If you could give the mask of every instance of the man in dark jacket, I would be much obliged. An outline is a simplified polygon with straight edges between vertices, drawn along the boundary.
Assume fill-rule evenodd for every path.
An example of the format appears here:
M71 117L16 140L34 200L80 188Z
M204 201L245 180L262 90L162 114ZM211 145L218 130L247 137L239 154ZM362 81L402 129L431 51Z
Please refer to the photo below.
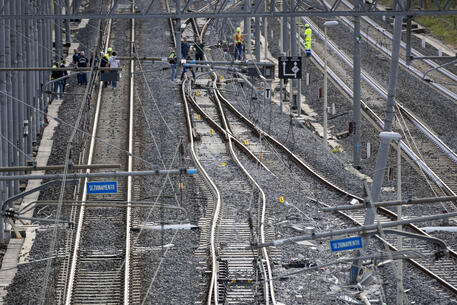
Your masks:
M88 60L86 56L85 58L85 54L84 51L81 51L78 60L78 68L83 67L87 67L88 65ZM79 72L78 75L79 84L86 85L87 85L87 73L85 72Z
M100 62L100 67L108 67L109 60L108 56L107 56L102 53L102 55L101 53L102 58ZM103 86L106 88L108 86L108 82L106 81L105 80ZM109 73L109 71L101 71L102 74Z
M196 52L195 55L195 59L196 61L203 60L204 58L204 53L203 48L204 50L204 44L202 40L201 42L199 38L196 44L195 42L194 48ZM198 71L198 68L196 68L196 71ZM203 68L200 69L203 70Z
M187 39L188 38L184 37L182 42L181 43L181 58L184 59L188 58L189 54L190 45L187 41Z
M62 93L66 92L65 91L65 89L67 80L66 78L62 80ZM61 62L60 68L66 68L64 59L62 57ZM62 75L63 76L61 77L69 75L67 74L69 73L65 70L66 71L61 71Z
M62 98L63 88L63 84L62 80L59 80L54 82L54 93L57 99L58 98ZM51 74L51 80L56 80L62 77L63 75L63 71L58 71L54 70ZM51 68L57 68L57 63L54 63L53 67Z

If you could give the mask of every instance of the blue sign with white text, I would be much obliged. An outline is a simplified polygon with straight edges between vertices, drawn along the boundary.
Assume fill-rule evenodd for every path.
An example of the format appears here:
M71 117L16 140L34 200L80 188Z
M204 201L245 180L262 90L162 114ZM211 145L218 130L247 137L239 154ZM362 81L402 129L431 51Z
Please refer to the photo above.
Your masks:
M349 237L351 238L347 238L338 240L334 240L330 241L330 244L332 252L342 251L355 249L362 248L362 241L361 237Z
M100 182L88 182L87 185L87 193L90 194L104 194L117 193L117 182L115 181L110 181L104 182L98 181Z

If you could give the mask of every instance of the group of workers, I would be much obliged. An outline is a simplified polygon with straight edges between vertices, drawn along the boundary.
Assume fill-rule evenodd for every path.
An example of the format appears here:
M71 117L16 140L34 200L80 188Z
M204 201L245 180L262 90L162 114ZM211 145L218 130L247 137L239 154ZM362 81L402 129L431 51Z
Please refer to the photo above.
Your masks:
M241 29L242 28L238 27L235 34L234 35L234 60L241 60L242 56L244 40L243 34L241 33ZM304 46L306 54L306 56L310 56L311 54L311 43L312 29L311 29L309 24L305 24L305 41Z
M243 54L244 38L240 27L237 27L234 36L234 60L241 60ZM309 24L305 24L305 40L304 45L306 56L311 56L311 46L312 30ZM204 48L203 42L199 39L194 43L195 55L195 61L203 60ZM174 51L172 51L169 56L168 61L171 67L171 81L174 82L176 77L176 68L177 60L176 55ZM182 58L187 60L191 60L189 53L191 47L185 36L181 44L181 54ZM181 76L181 80L183 79L184 75L187 71L191 71L194 79L195 79L195 73L192 67L184 66Z
M119 68L119 64L120 62L117 58L117 53L110 47L109 47L106 54L101 53L101 56L100 67ZM103 76L108 76L109 73L108 81L107 79L103 81L104 85L102 86L106 87L111 83L113 88L117 88L117 82L119 79L119 74L117 70L113 70L109 71L102 71Z
M80 51L75 48L72 58L72 68L82 68L91 67L99 61L96 59L93 52L90 53L90 58L87 58L84 51ZM62 98L65 89L68 72L65 70L54 70L51 74L51 80L54 81L54 93L57 98ZM116 57L116 53L111 48L107 48L107 54L101 53L101 57L100 66L102 67L119 68L119 61ZM118 71L102 71L103 75L111 74L109 78L111 81L104 81L104 87L107 87L108 83L112 84L113 88L117 88L117 82L119 78ZM79 71L77 74L77 79L78 85L87 85L87 75L88 71ZM62 57L60 65L56 62L53 64L52 68L66 68L65 63Z
M195 60L200 61L204 59L204 42L198 38L195 43L193 47L195 51ZM192 59L189 53L191 48L191 46L186 37L184 37L181 43L181 58L188 60L192 60ZM174 82L176 78L176 70L177 58L175 52L172 50L168 58L171 69L171 81ZM182 72L180 79L182 81L187 71L191 72L194 80L195 80L196 76L194 71L192 67L188 66L184 66ZM198 70L198 67L195 69Z

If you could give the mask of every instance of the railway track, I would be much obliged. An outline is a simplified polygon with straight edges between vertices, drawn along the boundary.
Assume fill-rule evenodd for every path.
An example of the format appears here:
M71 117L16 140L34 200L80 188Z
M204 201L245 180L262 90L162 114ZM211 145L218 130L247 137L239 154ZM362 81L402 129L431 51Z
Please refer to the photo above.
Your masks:
M409 261L420 270L435 279L441 284L441 288L437 288L437 290L445 300L447 297L454 298L457 293L457 284L455 280L455 265L457 256L455 250L450 250L450 256L439 263L431 263L420 259L414 260L410 259ZM378 222L384 222L397 219L396 214L386 209L380 208L376 217ZM362 101L362 107L365 112L366 117L372 122L377 124L378 128L382 126L382 122L378 116ZM328 72L343 92L352 98L352 91L330 68ZM423 244L419 245L413 245L409 244L403 249L416 249L427 256L431 255L434 250L430 245ZM356 213L340 213L350 219L356 224L363 224L365 214L361 211ZM406 153L414 160L419 162L419 167L423 170L428 168L413 152L412 155L410 150L406 149ZM410 225L407 229L419 234L428 235L414 225ZM313 52L313 58L318 66L323 67L323 61ZM421 125L423 129L424 127L419 121L410 115L411 123L415 125ZM394 250L395 239L386 239L390 243L389 247ZM345 191L347 198L354 198L360 201L361 199ZM248 121L245 117L244 120L247 125L254 129L255 125ZM320 180L325 184L333 188L329 181ZM437 179L437 185L443 187L443 185ZM229 108L233 111L238 111L232 106ZM401 112L406 110L399 105ZM406 144L401 146L403 149L407 148ZM446 150L447 152L452 154L452 150ZM453 209L453 206L447 204L448 207ZM236 116L242 116L240 112ZM298 167L304 168L303 164ZM312 174L314 170L308 171ZM268 139L263 133L262 136ZM436 141L436 137L431 137ZM434 149L438 148L434 144ZM300 44L303 45L303 40Z
M438 281L445 289L438 290L443 299L455 297L457 284L455 280L457 269L455 265L457 262L457 257L456 252L451 250L449 257L443 258L436 262L429 260L434 254L436 249L429 244L410 240L405 240L403 250L419 251L425 257L421 259L409 259L411 263L422 271ZM224 105L236 118L244 124L244 129L237 124L240 136L248 132L247 128L252 133L259 135L277 149L277 152L284 154L297 166L298 171L303 171L317 179L328 188L335 191L347 200L355 199L363 203L363 199L340 188L330 181L316 170L306 163L301 157L296 155L278 141L256 126L230 103L221 96L221 100ZM356 225L363 225L365 217L365 211L359 210L359 211L344 212L338 213L350 220ZM375 220L381 223L392 221L397 219L396 214L384 208L379 208ZM420 234L427 235L416 226L410 225L404 227L409 231ZM389 237L385 239L389 244L390 249L395 251L396 237ZM273 174L281 174L271 168L274 167L266 165L273 170ZM317 202L325 207L329 206L319 201Z
M408 146L402 139L401 144L402 149L409 157L429 179L433 181L432 189L439 195L455 195L455 181L454 176L457 171L457 154L442 141L431 128L427 126L416 116L396 101L398 113L401 117L398 121L406 123L409 130L401 132L398 122L396 126L401 134L410 142ZM362 70L361 76L382 98L387 99L387 90L381 85L365 71ZM371 121L376 123L379 127L383 128L383 122L375 112L367 104L362 101L362 108L370 117ZM329 40L328 44L333 51L352 69L352 60L333 43ZM332 70L330 74L340 88L352 98L352 91ZM313 22L306 18L303 20L311 24L316 34L322 39L324 35ZM322 68L323 62L317 55L313 54L313 57ZM448 210L452 212L455 208L453 204L446 204ZM422 155L430 156L427 161L422 158ZM427 150L423 151L419 148L424 148ZM419 142L418 146L413 144Z
M240 162L232 149L235 144L242 148L242 144L231 137L220 106L216 107L212 100L206 95L199 95L198 102L193 96L190 82L187 78L182 85L182 94L185 108L192 158L199 169L215 197L214 203L206 208L206 217L199 221L202 228L200 246L196 253L205 258L209 254L208 268L211 269L208 290L205 303L210 304L252 304L256 303L276 304L271 276L272 272L268 253L265 248L259 251L245 250L255 241L265 240L266 236L264 227L266 214L266 200L264 192ZM208 127L198 126L197 122L192 120L192 114L189 108L189 102L195 107L203 107L213 111L210 119L213 125L223 137L218 141L210 135L203 136L202 130ZM204 26L201 34L196 21L190 20L194 33L203 38L210 20ZM222 180L220 176L220 169L214 169L214 165L221 161L226 176ZM195 146L193 138L194 133L199 133L201 145ZM227 151L223 149L225 140L227 144ZM260 214L254 218L250 217L257 212ZM230 181L227 183L219 183L226 179ZM216 149L216 153L207 153ZM257 159L251 153L250 158ZM259 284L259 280L264 280L263 284ZM216 75L212 75L213 83ZM275 237L270 232L270 238Z
M436 280L441 286L436 288L443 299L451 298L455 297L457 284L455 280L456 271L454 267L456 262L456 252L451 249L449 257L443 258L438 262L429 261L431 256L432 258L436 250L430 244L406 240L403 249L420 252L424 256L417 259L409 259L409 262L422 271ZM241 131L239 135L233 134L234 138L242 137L249 132L254 133L260 138L266 139L280 151L288 155L300 169L305 171L315 177L330 188L336 191L347 198L353 198L359 201L364 201L362 199L345 191L329 181L321 175L297 156L296 156L286 147L261 130L238 111L218 92L219 99L234 115L243 121L243 122L250 130ZM344 217L350 219L355 225L362 225L364 221L365 215L364 210L359 212L341 213ZM377 221L382 223L397 219L396 214L386 209L378 209ZM370 115L372 120L376 122L382 122L373 111L364 104L365 109ZM409 225L404 228L418 234L428 235L413 225ZM384 239L388 242L389 248L395 251L396 238L389 237ZM204 112L204 109L195 107L200 115L210 120L212 116ZM266 152L268 145L263 145L260 149L252 152L255 156L260 152ZM235 129L240 129L239 123L232 123L237 126ZM260 145L254 144L258 149ZM321 59L317 58L318 63ZM233 124L229 121L228 125ZM350 90L346 85L346 89Z
M457 75L456 75L444 67L440 67L441 65L430 59L412 61L411 65L407 65L405 60L400 59L399 63L414 75L420 79L424 79L424 74L431 70L426 76L426 79L430 79L430 86L448 97L455 102L457 102L457 95L455 91L455 86L451 85L457 81ZM384 37L390 42L393 40L393 35L369 17L361 17L361 19L370 29L374 29L379 35L376 37ZM391 51L387 49L384 45L364 31L361 31L361 36L377 49L386 55L391 57ZM338 17L345 25L351 29L355 28L354 27L353 23L346 17ZM411 56L420 57L425 56L421 52L411 47ZM401 58L406 57L406 42L401 42L402 53ZM345 0L341 3L351 9L353 9L352 4ZM324 1L326 6L331 7L328 3Z
M227 151L225 149L224 139L209 135L206 123L202 121L193 121L194 127L189 127L192 121L188 103L192 99L191 104L197 104L210 112L210 118L223 126L223 120L217 122L219 116L213 103L207 96L202 96L196 101L191 98L192 94L186 91L186 86L190 82L186 81L182 87L190 135L194 129L200 134L201 140L194 157L201 160L201 165L215 181L217 198L214 208L206 211L212 213L212 219L208 219L202 237L203 241L209 238L211 251L212 263L216 262L216 266L212 266L212 271L208 296L207 304L248 304L261 303L270 304L275 304L274 297L274 290L267 286L272 285L272 281L265 281L263 285L257 285L259 280L270 278L271 271L266 250L261 253L247 249L252 242L257 239L256 235L259 234L261 240L265 240L264 223L266 204L265 195L260 187L244 168L239 161L234 152L229 133L226 133ZM255 223L247 216L259 209L262 215L258 215L259 223ZM206 255L207 244L203 242L197 252L201 255ZM249 184L243 174L249 178ZM216 163L221 169L214 166ZM223 165L219 165L222 160ZM256 206L257 201L260 206ZM259 228L259 232L254 231ZM261 289L264 285L262 294Z
M133 304L139 302L139 294L137 288L135 276L131 276L131 271L136 265L134 256L131 251L131 239L132 218L131 203L133 194L132 177L117 178L117 193L97 195L87 193L86 186L89 180L85 179L81 197L81 205L73 217L77 225L68 265L69 274L66 280L64 304ZM111 89L103 89L103 82L99 82L92 132L89 149L87 155L87 164L102 162L120 162L122 170L133 171L132 155L134 147L133 137L134 123L133 116L134 64L132 59L130 63L130 76L128 81L123 79L119 83L119 87L125 86L129 88L128 104L121 98L116 98L116 92ZM85 202L99 200L125 203L125 207L86 207ZM135 27L133 19L130 26L130 53L134 54L134 35ZM108 32L105 45L105 53L110 43L111 25L111 19L108 25ZM119 150L95 140L102 139L124 150ZM131 289L132 285L136 287Z

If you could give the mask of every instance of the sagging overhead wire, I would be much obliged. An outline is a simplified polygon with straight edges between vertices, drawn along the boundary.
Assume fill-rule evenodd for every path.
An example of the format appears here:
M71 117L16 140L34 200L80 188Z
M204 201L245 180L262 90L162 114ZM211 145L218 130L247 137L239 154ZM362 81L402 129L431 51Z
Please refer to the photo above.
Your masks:
M147 160L135 154L130 153L126 150L119 147L103 139L96 136L92 136L90 133L72 125L64 120L50 115L34 106L31 105L11 95L4 91L0 91L0 93L36 111L41 114L45 115L53 120L81 133L86 136L90 138L94 137L96 141L98 141L108 146L124 153L128 156L132 156L132 157L145 163L153 168L156 166Z

